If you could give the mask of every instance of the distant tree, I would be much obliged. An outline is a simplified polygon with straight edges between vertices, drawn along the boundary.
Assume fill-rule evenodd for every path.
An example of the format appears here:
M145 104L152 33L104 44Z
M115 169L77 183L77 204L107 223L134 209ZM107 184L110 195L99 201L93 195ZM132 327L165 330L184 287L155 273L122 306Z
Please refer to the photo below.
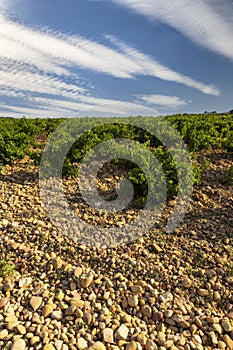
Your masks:
M233 110L232 108L229 112L229 114L233 114Z

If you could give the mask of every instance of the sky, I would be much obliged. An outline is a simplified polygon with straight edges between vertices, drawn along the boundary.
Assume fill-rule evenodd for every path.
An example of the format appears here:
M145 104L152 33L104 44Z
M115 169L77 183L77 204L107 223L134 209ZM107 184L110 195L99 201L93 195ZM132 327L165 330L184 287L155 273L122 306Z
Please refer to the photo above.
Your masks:
M162 0L23 0L0 0L0 116L21 117L70 117L95 116L164 115L180 113L202 113L206 111L224 112L233 109L233 0L174 0L170 2Z

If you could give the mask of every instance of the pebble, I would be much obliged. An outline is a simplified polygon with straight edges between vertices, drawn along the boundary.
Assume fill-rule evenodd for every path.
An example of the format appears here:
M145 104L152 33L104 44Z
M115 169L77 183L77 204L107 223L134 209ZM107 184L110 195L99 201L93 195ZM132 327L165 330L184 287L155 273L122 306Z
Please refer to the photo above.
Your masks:
M52 312L54 308L51 304L48 304L44 305L44 306L42 310L42 314L44 318L45 317L49 316Z
M104 330L103 328L103 338L104 342L109 343L114 343L113 329L109 328L105 328Z
M223 336L223 340L226 345L229 349L229 350L233 350L233 340L229 337L230 336L226 334Z
M80 337L77 341L77 348L80 350L82 350L88 347L88 344L86 340L82 337Z
M25 350L26 346L26 344L24 340L22 339L16 339L13 343L11 349L12 350Z
M134 296L129 296L127 300L127 301L129 305L129 306L134 307L136 307L138 304L138 296L136 295L132 295Z
M64 294L62 291L61 289L60 292L59 290L55 297L57 299L55 300L62 301L63 300L65 295Z
M86 311L83 315L83 318L84 322L88 325L90 325L92 321L92 314L91 313L87 311L87 313Z
M62 340L55 340L54 342L56 350L61 350L63 346L64 345Z
M192 285L192 281L188 278L187 277L183 279L182 282L183 287L188 288L190 288Z
M134 341L132 341L126 345L126 350L136 350L137 348L137 343Z
M181 315L177 314L175 314L172 316L172 320L174 320L177 324L178 322L179 326L185 329L186 329L190 327L190 323L184 319Z
M4 308L8 302L9 300L10 299L3 297L5 298L1 298L0 301L0 308Z
M142 291L142 287L139 285L135 285L131 286L131 291L134 293L140 293Z
M171 292L167 292L163 294L160 296L161 301L165 303L173 300L173 296Z
M22 325L20 324L19 323L16 327L19 333L22 335L26 334L26 328Z
M226 344L221 340L219 340L218 345L219 349L225 349L226 348Z
M14 289L14 284L10 282L6 282L4 285L4 289L6 292L11 291Z
M157 341L159 345L163 345L166 339L166 334L165 336L164 332L159 331L157 335Z
M222 328L220 324L213 324L213 326L212 326L214 330L215 331L219 334L221 335L222 333Z
M128 327L123 324L117 329L115 336L116 339L121 340L125 340L128 336L129 331Z
M165 341L165 343L163 345L165 349L170 349L173 344L173 340L169 340Z
M93 275L91 272L85 275L82 275L80 278L81 287L86 288L88 288L91 284L93 280Z
M140 333L137 337L137 340L140 344L144 346L146 344L147 340L146 334L144 332Z
M19 320L18 319L15 315L10 315L5 318L5 322L10 323L15 323Z
M74 270L74 276L78 278L79 277L81 276L83 271L81 267L76 267Z
M153 320L156 321L161 321L163 318L163 314L160 310L159 312L155 312L153 315Z
M63 263L62 259L60 257L56 257L53 261L53 265L55 269L60 269L62 267Z
M40 307L42 303L43 299L40 297L33 296L30 301L30 304L34 311L35 311L40 308Z
M228 319L223 319L221 324L223 329L226 331L224 332L230 332L232 331L232 327Z
M204 297L208 295L209 291L205 289L201 289L201 288L197 290L198 295Z
M76 305L72 305L65 310L65 314L66 316L70 316L73 315L76 310Z
M4 329L0 331L0 340L1 340L5 339L8 335L8 330L6 329Z
M44 345L43 350L56 350L53 344L51 343L47 343L49 344Z
M209 334L210 337L213 345L217 345L218 344L218 340L216 335L215 332L211 331Z
M141 310L143 315L148 318L151 318L152 314L152 310L150 306L148 305L144 305Z
M156 243L153 243L152 246L155 252L159 253L162 252L162 248Z
M214 291L213 297L215 301L219 301L221 298L221 296L219 292L218 291Z
M145 350L154 350L158 349L157 345L151 340L149 339L147 339L145 346Z
M56 310L51 313L51 317L57 320L61 320L63 318L63 314L61 310Z
M30 343L33 347L34 346L39 343L40 343L40 337L38 336L32 336L34 337L30 338Z
M26 277L19 280L19 288L30 285L32 282L32 278L30 277Z
M93 349L98 350L106 350L106 348L104 344L102 342L98 341L96 342L92 345L92 347Z

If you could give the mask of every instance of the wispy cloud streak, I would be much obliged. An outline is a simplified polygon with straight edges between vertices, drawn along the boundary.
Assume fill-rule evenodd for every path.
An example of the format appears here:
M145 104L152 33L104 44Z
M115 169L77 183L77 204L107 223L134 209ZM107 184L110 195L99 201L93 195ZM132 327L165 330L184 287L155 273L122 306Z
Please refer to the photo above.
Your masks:
M88 86L83 87L81 74L87 70L109 75L115 78L124 79L134 79L141 76L148 76L184 85L198 90L203 93L217 96L221 93L215 86L201 82L173 70L157 61L152 57L110 35L106 36L107 45L95 42L79 36L71 36L61 33L53 32L43 28L36 30L10 20L3 15L0 15L0 81L1 95L20 99L21 104L33 103L29 108L20 106L22 112L35 112L38 107L38 114L45 112L41 101L47 106L48 115L56 111L65 113L65 107L68 113L78 111L86 111L126 114L155 113L153 103L144 97L132 102L107 99L90 96L91 92ZM5 104L5 109L16 111L16 105ZM4 2L0 0L0 7Z
M233 59L233 24L232 20L233 14L233 10L232 1L224 0L219 1L213 0L174 0L170 1L158 0L109 0L115 3L127 7L137 13L147 17L152 20L158 20L165 23L174 28L199 45L231 59Z
M131 115L154 115L158 114L155 108L138 103L116 100L107 99L89 98L84 99L76 102L68 100L60 99L52 99L40 97L34 98L29 98L30 103L30 107L11 106L6 104L1 106L2 109L9 110L15 113L21 112L23 115L27 115L31 117L38 115L42 116L55 117L77 117L89 115L89 116L106 115L113 115L118 117Z
M207 94L216 95L216 96L220 94L220 90L213 85L203 83L195 80L187 76L181 74L159 63L149 56L141 52L119 40L111 35L105 36L116 45L122 52L133 60L138 63L139 67L138 74L155 77L163 80L170 81L183 84L189 87L195 88L203 93Z
M174 71L156 61L151 57L109 35L107 38L117 45L117 49L113 49L106 46L81 37L69 36L59 33L53 34L46 32L33 30L12 22L1 16L1 27L0 38L1 48L0 57L15 61L19 63L25 63L30 64L46 72L61 74L69 74L69 68L73 66L108 74L118 78L133 78L138 75L143 75L150 76L170 81L178 82L197 89L205 93L216 94L218 93L217 89L210 85L199 82L191 78Z
M182 107L188 104L187 101L184 100L176 96L172 96L156 94L143 94L141 95L136 95L136 97L137 99L145 102L151 105L161 106L165 108L172 109L174 109Z

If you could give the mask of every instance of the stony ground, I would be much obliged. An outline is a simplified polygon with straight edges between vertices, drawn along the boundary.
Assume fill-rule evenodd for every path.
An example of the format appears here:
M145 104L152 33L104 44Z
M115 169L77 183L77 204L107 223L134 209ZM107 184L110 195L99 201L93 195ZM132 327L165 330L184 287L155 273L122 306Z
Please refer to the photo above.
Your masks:
M116 350L121 349L134 350L175 349L233 349L233 247L233 192L232 187L226 176L226 171L232 163L232 155L218 148L200 153L199 159L206 164L203 155L209 160L209 168L203 172L202 184L194 189L191 206L182 223L172 234L165 233L162 222L132 244L106 249L95 247L89 248L74 242L62 235L50 221L40 200L38 188L37 169L29 160L6 167L0 176L0 274L0 349L22 350L27 349L61 350L76 349ZM171 213L173 202L164 211L163 220ZM10 273L12 268L15 275L4 277L4 272ZM73 181L65 184L66 188L73 187Z

